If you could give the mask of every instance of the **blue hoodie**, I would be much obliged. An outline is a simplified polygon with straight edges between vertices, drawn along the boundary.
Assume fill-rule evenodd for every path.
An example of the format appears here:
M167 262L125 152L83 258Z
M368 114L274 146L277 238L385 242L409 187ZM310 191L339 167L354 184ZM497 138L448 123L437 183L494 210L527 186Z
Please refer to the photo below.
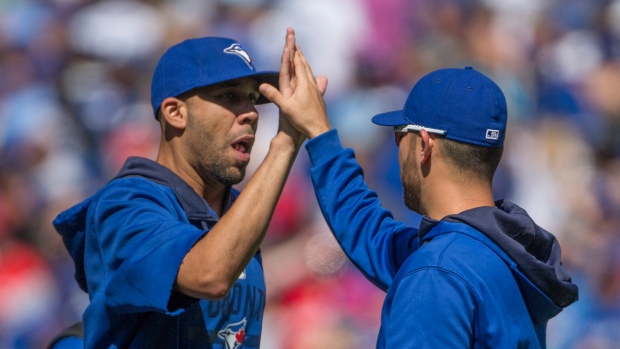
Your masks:
M216 224L219 219L203 198L173 172L156 162L142 158L132 157L127 160L117 177L91 197L59 215L53 222L75 263L76 268L75 277L80 287L89 294L90 302L83 316L86 348L214 348L231 349L259 347L265 301L265 286L260 252L255 255L227 296L219 301L198 300L180 293L173 288L178 270L187 251ZM238 193L232 189L223 206L225 212L232 204Z
M392 214L381 206L376 194L365 185L362 170L355 160L353 151L342 147L336 131L332 130L307 142L306 146L313 166L311 173L316 195L325 219L345 252L357 268L372 282L387 293L382 311L382 323L376 348L545 348L546 322L578 299L578 291L560 262L560 248L554 236L536 225L523 209L507 201L498 201L495 208L482 207L445 217L439 222L423 216L419 229L407 226L394 220Z

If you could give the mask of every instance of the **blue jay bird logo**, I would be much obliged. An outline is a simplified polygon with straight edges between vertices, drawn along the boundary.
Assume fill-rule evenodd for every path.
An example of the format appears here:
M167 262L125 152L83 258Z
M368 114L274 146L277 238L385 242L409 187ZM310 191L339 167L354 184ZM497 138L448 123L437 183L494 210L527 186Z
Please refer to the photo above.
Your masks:
M218 332L218 336L224 340L227 349L237 349L241 347L246 336L245 328L246 322L245 317L242 321L235 323L230 324L226 326L226 328Z
M248 52L243 49L240 44L236 43L223 50L225 53L232 54L236 55L242 58L251 69L252 67L253 62Z

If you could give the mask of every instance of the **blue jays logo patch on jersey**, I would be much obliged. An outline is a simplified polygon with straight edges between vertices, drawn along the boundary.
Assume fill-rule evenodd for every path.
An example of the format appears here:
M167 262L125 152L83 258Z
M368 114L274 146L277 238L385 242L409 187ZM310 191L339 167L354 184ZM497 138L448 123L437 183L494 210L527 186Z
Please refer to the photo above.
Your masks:
M236 43L223 50L225 53L232 54L236 55L242 58L251 69L252 67L253 62L248 52L243 49L240 44Z
M218 332L218 336L224 340L227 349L237 349L241 347L246 336L245 328L246 322L245 317L242 321L235 323L230 324L226 326L226 328Z

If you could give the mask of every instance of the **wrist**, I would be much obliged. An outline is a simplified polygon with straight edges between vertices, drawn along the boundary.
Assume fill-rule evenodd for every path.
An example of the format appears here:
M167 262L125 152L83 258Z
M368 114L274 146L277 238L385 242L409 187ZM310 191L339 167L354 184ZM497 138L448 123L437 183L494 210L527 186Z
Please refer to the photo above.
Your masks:
M271 141L270 146L270 150L272 149L276 151L281 152L288 153L292 155L296 154L300 147L303 142L295 140L289 136L289 135L282 131L278 131L275 136Z
M325 124L317 125L311 128L309 128L307 133L308 139L312 139L322 134L331 130L331 126L327 121Z

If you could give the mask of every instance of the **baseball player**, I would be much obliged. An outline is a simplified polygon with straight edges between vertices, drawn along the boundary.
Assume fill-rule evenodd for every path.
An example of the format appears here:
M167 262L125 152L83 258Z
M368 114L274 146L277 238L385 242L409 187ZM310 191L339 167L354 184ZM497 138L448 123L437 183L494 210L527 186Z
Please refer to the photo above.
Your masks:
M560 262L560 247L554 236L535 224L523 208L505 200L493 201L492 178L501 158L506 129L507 111L505 98L499 87L487 77L468 66L464 69L442 69L427 74L415 84L402 110L375 115L372 122L393 128L398 154L406 207L422 215L419 228L409 227L394 220L390 212L382 208L376 194L367 187L353 151L342 147L336 130L331 130L326 113L320 115L290 114L289 120L310 139L306 145L312 164L311 175L320 208L333 233L352 262L376 286L387 292L381 316L382 323L376 348L545 348L546 322L578 299L578 290ZM280 107L286 107L286 100L274 87L262 86L261 92ZM301 54L297 53L299 64L307 65Z
M297 88L297 75L304 72L293 68L291 59L296 49L294 31L288 28L279 72L257 72L248 51L232 39L208 37L187 40L169 48L160 59L152 79L151 100L154 114L161 127L161 141L156 161L135 157L129 158L116 177L91 197L62 213L53 222L61 235L75 263L78 285L89 294L90 302L83 315L84 343L87 348L214 348L231 349L259 347L265 300L265 286L259 246L264 236L291 166L305 137L291 126L281 110L279 129L271 141L268 153L241 193L231 187L243 180L254 142L258 119L256 104L269 102L259 93L258 85L266 82L277 87L290 108L285 112L319 114L323 106L307 100L320 100L328 82L325 78L311 88Z

